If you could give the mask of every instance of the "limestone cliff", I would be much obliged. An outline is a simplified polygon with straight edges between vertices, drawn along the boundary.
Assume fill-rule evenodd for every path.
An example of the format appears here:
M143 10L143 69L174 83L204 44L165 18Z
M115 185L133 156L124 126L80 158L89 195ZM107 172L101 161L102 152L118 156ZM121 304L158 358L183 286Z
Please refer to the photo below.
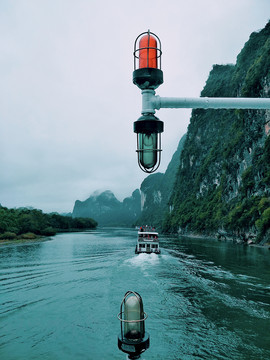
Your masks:
M270 110L193 110L187 136L181 156L180 163L173 192L170 198L171 211L167 216L164 223L164 231L190 231L207 234L212 234L218 231L231 234L236 237L246 240L251 236L256 237L257 241L268 241L269 237L270 215L270 139L269 135L270 123ZM263 30L252 34L237 58L237 65L214 65L201 95L212 97L269 97L270 93L270 21Z

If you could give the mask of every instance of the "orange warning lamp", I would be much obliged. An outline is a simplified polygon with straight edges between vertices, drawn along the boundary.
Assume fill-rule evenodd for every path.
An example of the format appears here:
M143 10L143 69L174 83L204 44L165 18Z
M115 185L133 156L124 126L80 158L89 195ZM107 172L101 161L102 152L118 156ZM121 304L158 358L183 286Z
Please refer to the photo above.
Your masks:
M157 41L153 36L148 33L149 34L145 35L140 39L139 44L139 68L157 68Z
M136 84L141 90L150 89L155 89L163 83L163 73L161 69L161 43L158 37L153 33L149 31L142 33L136 38L134 46L134 60L133 83Z

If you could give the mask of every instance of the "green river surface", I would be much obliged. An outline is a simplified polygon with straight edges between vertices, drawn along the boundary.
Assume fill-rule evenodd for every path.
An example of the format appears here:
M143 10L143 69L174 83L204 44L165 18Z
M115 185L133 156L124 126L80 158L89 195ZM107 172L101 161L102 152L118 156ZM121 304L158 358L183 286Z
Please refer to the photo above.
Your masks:
M63 233L44 240L25 243L0 244L0 360L37 360L126 359L126 355L117 348L117 338L121 328L117 317L123 297L128 290L137 291L142 297L145 311L148 315L146 330L150 335L150 348L142 355L142 359L181 359L185 360L200 359L270 359L270 251L264 248L252 247L209 239L161 237L161 255L134 254L137 234L135 230L111 228L79 233Z

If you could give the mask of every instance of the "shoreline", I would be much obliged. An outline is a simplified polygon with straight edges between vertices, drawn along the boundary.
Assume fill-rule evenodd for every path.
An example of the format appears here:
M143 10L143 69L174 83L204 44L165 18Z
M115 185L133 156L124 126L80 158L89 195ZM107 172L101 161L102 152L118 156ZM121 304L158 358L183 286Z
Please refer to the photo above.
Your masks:
M17 244L29 242L39 241L43 241L44 240L50 238L50 236L38 236L34 238L28 238L10 239L1 239L0 241L0 245Z
M0 239L0 245L9 244L16 244L28 242L41 241L48 239L58 234L69 233L74 233L78 232L95 230L98 228L90 229L79 229L73 228L75 229L58 229L56 232L49 235L39 235L32 233L28 233L20 235L16 238L7 239Z
M181 233L176 233L173 235L180 236L190 238L199 239L199 238L203 239L207 239L205 238L216 240L222 242L230 242L241 245L266 249L270 250L270 243L259 244L252 242L249 243L242 240L238 238L239 239L234 239L230 237L222 238L218 238L218 236L216 235L208 235L193 233L189 233L185 234Z

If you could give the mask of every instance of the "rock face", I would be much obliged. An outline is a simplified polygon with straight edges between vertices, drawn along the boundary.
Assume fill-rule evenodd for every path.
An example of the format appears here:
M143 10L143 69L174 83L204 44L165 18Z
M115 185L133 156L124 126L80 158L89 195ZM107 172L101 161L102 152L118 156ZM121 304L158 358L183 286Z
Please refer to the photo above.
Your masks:
M166 219L163 230L170 231L191 231L201 233L210 234L221 229L231 232L237 237L241 237L245 240L252 234L257 236L257 241L266 241L269 235L270 217L270 110L202 110L198 109L193 111L176 178L176 182L170 200L173 209ZM248 41L238 56L236 65L214 65L201 95L211 97L269 97L270 93L270 21L264 29L257 33L252 33Z
M83 201L76 200L72 215L73 218L80 217L86 218L89 217L94 218L98 222L99 226L129 226L133 225L135 221L140 215L140 199L141 199L139 190L138 189L133 192L131 197L125 198L122 202L118 201L112 192L108 190L101 193L96 192L91 195L87 200Z

